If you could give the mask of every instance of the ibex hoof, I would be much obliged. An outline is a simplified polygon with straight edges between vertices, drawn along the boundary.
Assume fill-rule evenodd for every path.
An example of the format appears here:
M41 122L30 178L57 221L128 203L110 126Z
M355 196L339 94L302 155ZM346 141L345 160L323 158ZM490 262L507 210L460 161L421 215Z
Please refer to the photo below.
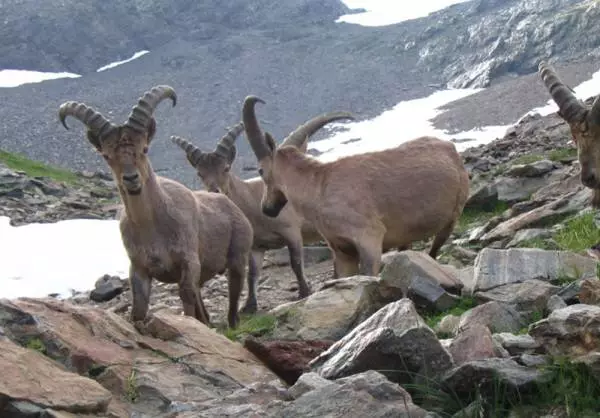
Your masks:
M255 304L248 304L250 305L246 305L238 312L241 314L255 314L257 311L257 305Z

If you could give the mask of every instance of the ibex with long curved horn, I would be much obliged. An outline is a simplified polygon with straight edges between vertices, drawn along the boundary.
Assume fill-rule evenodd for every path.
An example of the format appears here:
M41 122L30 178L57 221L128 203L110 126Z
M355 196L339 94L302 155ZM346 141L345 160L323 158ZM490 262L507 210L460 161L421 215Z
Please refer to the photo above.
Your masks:
M543 81L553 100L559 108L558 115L569 125L573 139L578 149L578 158L581 167L580 178L583 185L593 190L592 206L600 208L600 96L596 97L590 109L574 95L573 90L562 82L553 68L543 60L539 65L538 70Z
M121 213L120 226L123 243L130 260L130 278L133 303L131 317L133 321L143 320L147 314L153 277L164 283L177 283L185 315L193 316L209 326L210 320L201 296L200 286L216 274L228 270L229 301L228 324L233 329L238 323L238 305L253 237L252 227L240 209L225 196L202 191L194 192L178 182L155 175L147 155L148 148L156 132L156 124L153 113L158 104L165 99L171 99L175 107L177 96L170 86L160 85L145 93L131 112L127 121L121 125L115 125L86 104L71 101L61 104L58 117L67 130L66 117L71 115L87 126L87 138L109 165L118 188L125 210Z
M291 267L297 279L299 298L305 298L310 294L311 290L305 279L303 271L303 243L313 243L323 239L313 226L301 217L290 204L275 218L267 216L261 210L261 201L264 191L264 182L259 178L243 180L230 171L236 155L235 141L245 127L240 121L221 138L213 152L204 152L183 138L172 136L171 140L185 151L189 163L194 167L205 186L210 191L224 193L242 210L253 226L254 232L254 242L249 264L248 283L249 288L255 288L260 275L266 250L288 247ZM341 112L321 115L306 122L291 134L300 148L306 150L307 139L328 123L338 120L346 120L355 119L348 113ZM247 312L256 312L257 304L246 303Z
M299 150L294 135L290 135L278 147L269 132L262 133L255 114L255 103L265 103L258 97L248 95L243 104L243 120L247 137L259 163L259 172L266 186L261 205L264 214L276 218L289 201L298 213L314 225L333 251L335 268L338 278L359 274L374 276L378 274L382 252L391 248L406 248L413 242L435 236L430 252L432 258L450 235L456 222L461 214L469 193L469 176L453 143L430 137L421 137L387 150L350 156L331 162L323 163Z

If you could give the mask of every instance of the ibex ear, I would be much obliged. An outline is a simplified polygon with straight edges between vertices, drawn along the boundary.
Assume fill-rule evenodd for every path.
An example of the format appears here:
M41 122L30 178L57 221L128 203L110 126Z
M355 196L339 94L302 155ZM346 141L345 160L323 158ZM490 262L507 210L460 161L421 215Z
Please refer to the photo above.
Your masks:
M152 117L150 120L147 131L148 133L147 137L148 139L148 144L151 142L156 132L156 123L154 118Z
M228 164L231 165L235 159L237 152L236 148L235 146L231 146L229 150L228 159Z
M89 130L87 130L87 138L90 143L95 147L97 151L101 151L101 143L99 137L93 131Z
M276 144L274 139L270 133L269 132L265 132L264 137L265 135L266 142L272 153L274 152L276 148Z

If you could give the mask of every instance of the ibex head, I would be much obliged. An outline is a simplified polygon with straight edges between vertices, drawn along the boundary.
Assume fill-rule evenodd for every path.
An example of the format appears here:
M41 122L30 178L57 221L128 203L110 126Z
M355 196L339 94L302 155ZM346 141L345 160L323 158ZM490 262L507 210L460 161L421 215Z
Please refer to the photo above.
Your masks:
M183 138L176 136L171 136L171 140L185 151L188 161L195 169L208 191L227 194L229 190L229 184L230 178L229 173L236 155L235 141L239 135L244 129L244 124L240 122L230 129L219 141L216 148L212 153L204 152Z
M561 81L553 68L545 62L539 64L539 73L545 85L559 109L558 115L565 120L570 127L571 133L578 150L578 157L581 167L581 181L584 186L596 190L600 189L600 96L596 98L590 109L574 95L573 90Z
M79 120L87 126L87 137L89 141L104 158L111 169L119 187L130 195L138 195L150 174L151 168L147 157L148 147L156 131L156 123L153 117L154 110L161 101L167 98L171 99L174 107L177 99L174 89L165 85L159 85L146 92L133 108L126 122L120 125L114 124L92 108L82 103L71 101L63 103L59 109L59 119L65 128L69 129L65 121L67 116L71 116Z
M262 132L257 120L254 108L256 103L266 103L261 99L255 96L247 96L244 101L243 108L243 120L247 138L257 158L259 166L259 173L266 185L261 205L264 214L271 217L276 217L287 203L287 198L280 173L285 169L284 164L278 156L288 152L306 151L308 138L328 123L338 120L352 120L355 118L348 112L335 112L323 114L313 118L301 125L286 137L284 141L278 146L269 132Z

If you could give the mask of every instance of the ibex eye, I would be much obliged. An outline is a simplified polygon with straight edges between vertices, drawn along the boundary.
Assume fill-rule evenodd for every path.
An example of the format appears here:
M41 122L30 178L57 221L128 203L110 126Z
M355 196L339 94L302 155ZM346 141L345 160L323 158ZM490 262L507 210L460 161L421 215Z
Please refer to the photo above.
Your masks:
M263 170L261 167L258 171L259 175L262 176L263 174Z

